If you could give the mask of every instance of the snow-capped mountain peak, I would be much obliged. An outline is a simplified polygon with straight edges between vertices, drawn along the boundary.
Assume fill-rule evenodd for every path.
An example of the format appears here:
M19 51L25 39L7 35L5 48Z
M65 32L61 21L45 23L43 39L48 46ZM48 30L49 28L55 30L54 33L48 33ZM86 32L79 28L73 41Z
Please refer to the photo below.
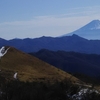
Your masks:
M68 33L62 36L69 36L75 34L82 37L87 39L91 39L94 40L95 38L95 40L99 39L100 41L100 20L94 20L89 23L78 29L77 30L70 33Z
M94 21L93 25L95 26L91 27L91 30L96 29L100 29L100 20L94 20Z
M91 30L100 29L100 20L94 20L92 21L86 25L79 29L80 30Z

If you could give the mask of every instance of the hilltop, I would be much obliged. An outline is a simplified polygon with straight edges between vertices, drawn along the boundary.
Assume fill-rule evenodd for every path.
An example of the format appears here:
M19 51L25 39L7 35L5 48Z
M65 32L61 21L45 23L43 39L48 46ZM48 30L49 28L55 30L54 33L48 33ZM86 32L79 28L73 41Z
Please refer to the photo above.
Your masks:
M44 62L45 61L42 61L35 57L20 51L12 47L9 47L9 49L5 55L0 59L0 71L1 69L0 75L4 77L8 80L13 79L13 76L17 71L18 75L18 79L21 81L61 81L65 79L69 79L71 76L71 75L49 64ZM74 77L72 77L71 80L74 81L78 81L78 79ZM6 48L8 48L7 46Z

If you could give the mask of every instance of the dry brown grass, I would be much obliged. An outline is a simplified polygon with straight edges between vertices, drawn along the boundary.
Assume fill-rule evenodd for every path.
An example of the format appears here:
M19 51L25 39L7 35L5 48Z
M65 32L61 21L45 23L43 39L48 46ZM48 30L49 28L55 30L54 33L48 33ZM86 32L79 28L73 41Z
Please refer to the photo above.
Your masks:
M48 64L42 61L37 58L30 55L22 52L12 47L11 46L7 53L8 54L4 55L5 56L1 58L0 63L1 74L4 75L5 75L5 77L9 79L13 79L13 76L15 72L18 72L18 79L21 81L48 81L46 80L53 81L61 81L65 79L68 80L71 76L71 75L59 69L55 68L55 67ZM80 81L78 79L73 76L70 80L74 82Z

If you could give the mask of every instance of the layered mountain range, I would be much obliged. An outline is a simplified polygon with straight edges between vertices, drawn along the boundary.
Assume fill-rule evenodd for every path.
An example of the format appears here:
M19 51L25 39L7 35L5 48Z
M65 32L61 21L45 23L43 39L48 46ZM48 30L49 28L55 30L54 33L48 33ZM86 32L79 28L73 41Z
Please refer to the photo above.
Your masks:
M89 23L81 28L71 33L65 35L61 37L45 37L45 36L38 38L31 38L19 39L15 39L7 40L0 38L0 47L8 45L8 46L12 46L20 50L28 53L31 52L36 52L42 49L47 49L55 51L59 50L68 51L72 51L84 53L88 53L92 54L90 53L100 54L100 40L98 40L100 37L100 21L98 20L93 20L93 21ZM91 40L88 39L93 39Z
M41 99L44 96L41 94L45 94L44 98L45 97L49 97L49 98L53 96L55 100L55 97L61 96L62 98L62 92L64 92L64 96L69 98L73 100L72 97L77 98L75 99L82 97L86 97L86 93L88 93L87 96L91 93L88 92L91 92L94 97L93 93L97 93L93 90L91 91L87 89L92 87L92 89L95 84L99 91L100 83L100 40L96 40L100 37L99 35L100 29L100 21L98 20L94 20L85 26L71 33L66 36L58 37L52 38L54 37L45 37L45 36L38 38L30 39L32 38L6 40L1 38L0 39L0 48L1 46L0 53L0 81L1 85L0 92L0 98L5 97L9 99L13 98L13 97L18 99L18 97L26 99L29 99L29 97L33 97L31 99L35 98L37 100L36 97ZM52 83L58 83L55 85L54 84L53 91L51 85L48 89L48 85L50 85L50 81ZM74 90L73 91L72 86L71 84L75 85L74 86ZM74 92L75 91L79 92L76 95ZM54 92L56 86L57 90ZM83 89L86 91L81 92L80 93ZM43 82L48 84L44 85ZM90 83L91 84L86 84L86 82ZM66 87L70 87L66 89L65 90ZM95 39L95 40L91 40L91 39ZM60 87L58 90L58 86ZM61 93L59 96L59 92ZM53 94L57 94L56 96ZM65 84L68 83L69 85ZM24 94L24 96L21 95ZM42 88L39 87L41 86ZM17 88L17 93L16 91ZM18 94L17 96L15 95ZM84 96L82 95L85 94Z
M35 56L44 61L63 70L72 74L73 75L75 75L82 80L83 79L85 81L90 81L90 79L93 83L93 79L97 79L95 80L99 82L97 83L100 83L99 79L100 81L100 55L93 54L89 54L79 53L73 52L57 51L51 51L46 49L42 49L44 50L41 50L35 53L30 53L30 54Z
M66 53L63 53L64 55L62 56L62 52L58 57L58 52L56 53L58 50L66 52L71 51L83 53L92 54L100 54L100 40L89 40L79 36L78 35L81 35L84 33L78 33L78 31L88 31L86 32L91 31L98 30L99 32L100 28L99 26L100 21L98 20L94 20L85 26L79 29L77 32L75 31L78 34L77 36L76 34L72 33L74 34L70 36L57 37L53 38L54 37L45 37L45 36L38 38L30 39L32 38L18 39L7 40L0 38L0 47L5 46L12 46L24 52L28 53L35 52L39 51L39 52L40 55L36 55L36 57L40 56L41 54L40 52L42 52L38 50L45 49L47 49L52 51L52 52L49 52L51 55L46 58L45 58L46 60L49 59L50 56L51 58L50 62L51 61L52 61L52 57L56 59L57 57L57 61L53 61L55 64L50 63L47 61L48 63L53 65L56 66L55 63L56 64L60 65L58 66L57 67L64 70L68 72L70 72L77 71L74 73L79 73L88 74L94 76L96 74L98 74L97 76L99 76L99 70L99 65L91 64L92 61L90 62L84 60L75 56L74 58L69 58L74 55L72 55L71 56L66 58L67 55ZM18 63L21 65L22 62L24 62L22 58L26 58L23 56L25 56L24 53L20 53L20 54L17 52L19 56L14 57L13 51L16 53L15 51L17 50L13 49L11 55L13 55L10 59L9 64L11 60L12 61L14 62L17 61L18 57L22 56L20 59ZM66 64L65 59L63 62L63 58L67 59L67 60L70 59L75 62L66 63L69 65L69 66L65 68ZM45 54L47 51L45 51L44 54L46 57L49 54ZM74 66L74 65L78 67L74 69L72 66ZM5 64L9 61L3 60L7 62L3 64L9 65ZM28 58L25 59L32 58L27 56ZM64 63L60 63L60 59L62 62ZM16 66L16 64L12 64L15 66ZM11 59L12 58L17 58L15 59ZM96 59L98 58L94 58L94 60ZM77 62L81 62L81 64L79 63ZM7 56L9 54L8 52ZM44 59L42 60L46 61ZM34 62L34 60L31 61ZM84 70L82 69L83 67L84 69ZM88 33L91 34L93 33ZM78 55L80 54L75 54ZM28 67L30 66L29 64ZM87 66L82 66L85 65ZM27 68L30 69L32 68ZM55 54L54 52L55 50ZM53 54L51 53L53 52ZM66 56L64 56L65 54ZM26 63L25 65L27 65ZM37 65L36 63L35 65ZM41 63L40 65L42 65ZM12 66L11 64L10 66ZM63 66L64 64L64 68ZM27 69L26 67L25 69ZM4 57L3 58L4 60ZM69 67L70 66L72 67Z

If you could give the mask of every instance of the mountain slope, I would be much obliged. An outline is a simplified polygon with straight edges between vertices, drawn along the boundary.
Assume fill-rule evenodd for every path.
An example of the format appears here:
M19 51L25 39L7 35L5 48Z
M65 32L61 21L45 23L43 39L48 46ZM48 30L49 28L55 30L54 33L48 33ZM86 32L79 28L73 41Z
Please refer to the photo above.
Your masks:
M79 29L75 31L64 35L65 36L67 36L75 34L87 39L98 40L96 39L100 40L100 20L94 20L92 21Z
M56 81L56 80L60 81L65 79L69 79L71 76L71 75L59 69L55 68L55 67L48 64L42 61L37 58L30 55L22 52L12 47L10 47L7 53L8 54L6 54L1 58L0 63L0 71L1 69L0 75L6 78L7 80L12 79L13 79L13 77L14 73L18 73L18 79L22 81ZM78 79L77 80L74 76L72 79L72 81L77 81Z
M86 76L99 80L100 78L100 55L92 54L84 54L72 52L59 51L55 52L53 51L47 50L43 49L45 50L39 50L41 51L34 53L30 53L33 55L46 62L57 67L58 68L59 68L67 72L71 73L75 75L77 74L79 78L81 76L82 79L82 75L85 76L85 80L86 80Z

